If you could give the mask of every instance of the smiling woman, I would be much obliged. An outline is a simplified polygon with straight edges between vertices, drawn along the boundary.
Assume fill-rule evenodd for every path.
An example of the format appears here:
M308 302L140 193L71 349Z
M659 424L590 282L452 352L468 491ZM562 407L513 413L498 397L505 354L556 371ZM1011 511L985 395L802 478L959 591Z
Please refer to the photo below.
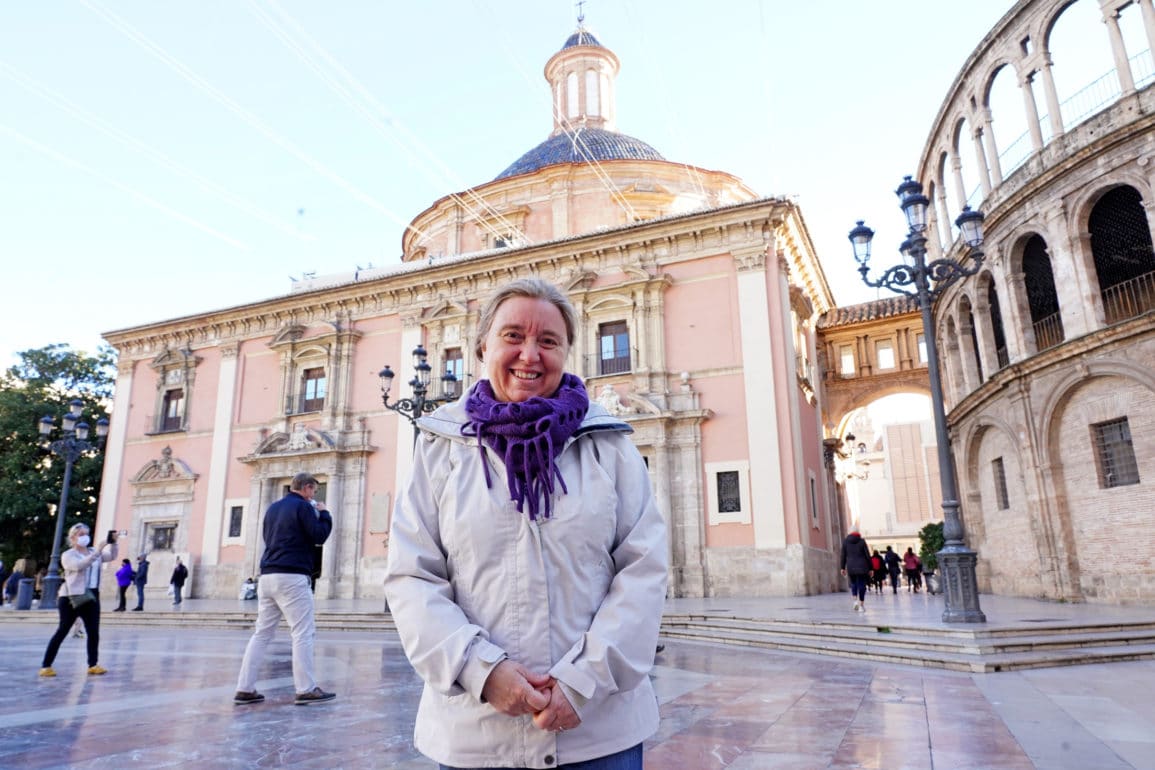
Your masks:
M560 289L539 279L522 279L502 287L482 310L477 350L487 373L464 397L418 421L424 440L418 441L411 480L399 497L392 528L385 593L408 657L425 684L415 730L416 748L447 767L564 767L579 761L589 768L642 768L642 742L658 728L658 709L649 679L665 593L667 566L666 531L641 456L627 436L631 428L590 402L581 378L563 370L575 334L576 313ZM507 485L494 484L493 475L504 472Z

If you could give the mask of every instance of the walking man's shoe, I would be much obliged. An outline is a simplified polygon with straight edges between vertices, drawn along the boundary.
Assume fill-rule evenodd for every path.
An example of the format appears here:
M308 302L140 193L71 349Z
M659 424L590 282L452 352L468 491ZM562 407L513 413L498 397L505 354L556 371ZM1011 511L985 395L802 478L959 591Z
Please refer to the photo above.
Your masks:
M327 702L332 700L336 697L335 693L323 691L320 687L316 687L312 691L305 693L297 694L294 701L295 705L310 705Z
M99 665L93 665L88 668L88 675L103 675L107 673L107 669L106 669Z
M143 608L138 606L138 607L133 608L133 611L143 611Z
M56 673L52 667L44 667L39 670L39 677L55 677Z
M234 696L234 703L242 705L261 703L265 700L265 696L255 691L247 692L241 691L237 691Z

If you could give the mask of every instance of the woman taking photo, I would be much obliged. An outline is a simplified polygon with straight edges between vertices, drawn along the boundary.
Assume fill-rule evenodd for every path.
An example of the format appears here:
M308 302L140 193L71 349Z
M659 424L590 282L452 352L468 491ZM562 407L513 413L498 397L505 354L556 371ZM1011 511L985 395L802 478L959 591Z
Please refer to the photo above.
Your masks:
M47 647L39 674L42 678L57 676L52 666L60 646L79 616L83 623L87 636L87 651L88 671L89 675L102 675L108 672L98 664L99 626L100 609L98 591L102 563L114 560L118 554L115 541L102 543L98 551L90 547L89 526L78 522L69 529L68 538L71 547L59 556L64 575L57 598L59 624Z
M582 381L563 369L577 327L575 311L559 288L538 279L522 279L502 287L481 312L476 351L486 374L463 398L421 419L411 478L398 499L391 530L385 593L408 658L425 684L416 720L415 743L420 751L450 769L483 767L641 770L643 741L658 729L658 706L649 680L665 594L667 566L666 528L654 499L645 464L628 437L630 427L590 402Z

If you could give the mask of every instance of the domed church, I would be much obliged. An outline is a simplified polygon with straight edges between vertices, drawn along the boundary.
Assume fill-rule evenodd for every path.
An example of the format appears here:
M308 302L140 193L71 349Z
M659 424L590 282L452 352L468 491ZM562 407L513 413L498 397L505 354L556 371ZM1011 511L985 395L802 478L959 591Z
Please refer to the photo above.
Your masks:
M474 355L480 306L498 286L516 277L539 276L562 286L578 311L579 327L566 367L583 378L591 397L631 425L669 527L671 596L800 595L836 589L839 534L834 488L824 468L814 326L834 304L798 204L784 197L761 197L732 174L668 160L647 142L617 131L615 97L619 59L582 24L544 65L552 93L552 131L518 159L494 159L494 179L435 201L411 221L402 238L399 264L300 282L285 296L109 332L104 336L119 352L119 369L97 529L127 529L130 552L148 552L159 575L179 556L189 566L191 597L233 598L243 579L259 571L262 515L298 471L310 472L324 483L320 495L334 512L334 531L319 556L318 600L381 597L393 504L411 463L415 428L405 416L387 408L376 373L387 365L398 374L388 404L412 395L407 381L434 372L428 396L456 398L484 372Z

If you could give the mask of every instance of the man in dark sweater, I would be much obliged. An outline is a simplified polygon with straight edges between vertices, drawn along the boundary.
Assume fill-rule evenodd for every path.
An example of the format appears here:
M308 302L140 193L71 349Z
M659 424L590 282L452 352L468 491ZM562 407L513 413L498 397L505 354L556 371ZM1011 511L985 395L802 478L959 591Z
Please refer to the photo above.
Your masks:
M269 507L265 515L263 526L265 550L260 563L258 614L253 635L247 645L233 702L242 705L263 702L264 696L256 691L257 676L267 648L283 615L290 628L292 640L292 666L297 705L308 705L330 701L336 696L319 688L314 677L314 648L315 626L313 596L310 586L316 547L324 543L332 531L332 519L324 502L314 500L319 481L307 473L298 473L291 481L289 494Z

